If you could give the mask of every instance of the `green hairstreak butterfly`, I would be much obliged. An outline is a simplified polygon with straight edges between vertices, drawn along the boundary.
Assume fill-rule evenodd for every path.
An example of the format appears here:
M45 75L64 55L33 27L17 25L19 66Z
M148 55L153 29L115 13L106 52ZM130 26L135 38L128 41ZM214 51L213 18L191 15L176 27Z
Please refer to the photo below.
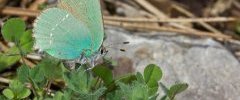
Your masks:
M104 34L103 23L101 9L99 0L58 0L58 6L54 8L50 8L42 12L40 16L37 19L34 25L34 30L33 28L34 33L35 41L36 39L35 47L46 52L50 55L59 59L68 60L72 60L86 58L91 58L101 51L100 49L103 42Z

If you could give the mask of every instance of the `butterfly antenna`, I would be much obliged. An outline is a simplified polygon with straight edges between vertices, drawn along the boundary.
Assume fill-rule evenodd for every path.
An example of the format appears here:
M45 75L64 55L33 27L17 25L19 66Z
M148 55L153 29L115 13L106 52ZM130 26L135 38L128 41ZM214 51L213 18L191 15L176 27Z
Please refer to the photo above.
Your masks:
M114 47L110 47L113 49L118 50L122 52L126 52L127 50L122 48Z
M105 45L107 46L103 46L107 48L112 46L113 45L122 45L122 44L126 45L131 43L127 41L124 42L116 43Z

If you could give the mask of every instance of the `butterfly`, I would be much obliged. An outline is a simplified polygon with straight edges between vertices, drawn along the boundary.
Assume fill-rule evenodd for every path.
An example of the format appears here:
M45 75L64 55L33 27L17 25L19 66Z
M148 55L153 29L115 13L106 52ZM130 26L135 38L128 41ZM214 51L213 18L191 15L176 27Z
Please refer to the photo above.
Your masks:
M40 14L37 18L34 24L33 32L34 32L33 36L35 39L35 47L45 52L54 57L59 59L72 61L76 59L82 63L85 63L87 58L92 60L95 59L98 54L103 52L101 48L103 43L104 35L103 21L101 9L100 2L99 0L58 0L58 4L57 7L47 9Z

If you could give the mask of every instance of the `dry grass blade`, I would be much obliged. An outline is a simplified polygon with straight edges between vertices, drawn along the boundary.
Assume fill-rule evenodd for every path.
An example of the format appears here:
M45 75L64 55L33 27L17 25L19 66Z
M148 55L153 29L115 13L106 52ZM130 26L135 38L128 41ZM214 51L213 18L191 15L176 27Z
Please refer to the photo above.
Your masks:
M48 0L36 0L29 6L28 10L38 10L39 5L40 5L46 2ZM28 18L28 16L26 16L22 17L23 20L27 20Z
M0 78L0 83L4 83L9 84L11 80L1 77Z
M40 11L36 10L31 10L19 8L13 7L6 7L2 9L1 12L3 14L7 15L11 15L24 16L35 17L39 15Z
M189 22L193 23L204 22L228 22L237 21L237 19L236 18L228 17L220 17L204 18L175 18L161 19L157 19L141 18L132 18L126 17L108 16L104 16L104 19L107 20L119 21L128 22L135 22L150 23L167 23L172 22L176 23Z
M138 23L131 23L133 24L125 23L116 21L112 21L109 19L115 19L113 18L105 17L105 24L110 25L118 26L126 28L134 28L139 29L139 28L158 31L163 31L178 32L186 34L201 36L207 36L215 38L230 39L231 37L226 35L220 34L217 35L210 32L203 32L193 29L195 30L186 29L186 27L181 25L177 26L180 27L181 27L181 29L169 28L163 27L159 27L154 25L154 27L147 24L140 24L140 27ZM40 11L22 10L24 9L15 8L11 7L7 7L1 12L5 14L16 15L27 15L36 17L38 15ZM15 13L13 12L17 10L21 10L21 13ZM163 20L173 20L168 18L166 19ZM236 20L230 18L227 20ZM192 19L185 19L190 21ZM139 19L135 19L133 20L138 20ZM154 19L152 20L156 20L158 19ZM207 19L203 19L206 20L207 22ZM174 19L174 20L178 21L175 19ZM148 20L150 19L145 19ZM177 25L179 24L174 24ZM132 20L134 19L130 19ZM199 18L198 20L200 20ZM202 18L201 20L203 20ZM218 20L220 20L219 18ZM223 20L222 18L221 20ZM142 22L142 19L141 20Z
M156 17L161 19L162 18L166 19L169 18L168 16L155 7L147 1L145 0L134 0L147 10L155 15ZM169 23L169 25L170 25L177 28L186 30L191 31L198 31L192 28L190 28L186 26L176 23Z
M179 6L175 5L173 5L173 9L174 7L175 9L189 17L193 18L197 17L195 15L183 8ZM199 22L199 24L206 28L208 30L217 34L220 33L218 34L222 34L222 32L221 32L210 25L204 22Z
M191 35L202 36L216 38L216 39L220 38L225 40L229 40L233 37L229 36L220 34L213 34L209 32L193 31L179 29L168 27L156 27L150 26L143 24L135 24L124 22L108 21L103 22L107 25L117 26L125 28L139 29L144 30L160 31L173 32L174 32L182 34Z

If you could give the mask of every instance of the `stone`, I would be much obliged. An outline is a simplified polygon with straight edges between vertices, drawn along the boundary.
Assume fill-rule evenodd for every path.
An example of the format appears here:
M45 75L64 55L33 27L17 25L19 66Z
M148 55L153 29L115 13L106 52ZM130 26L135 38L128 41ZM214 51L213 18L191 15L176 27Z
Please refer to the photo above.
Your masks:
M178 95L177 96L177 100L240 100L240 69L240 64L238 60L226 48L216 41L210 38L199 38L187 36L180 35L175 33L157 32L130 32L123 29L112 27L106 27L106 33L107 37L104 43L109 51L107 55L114 59L118 59L123 57L130 59L129 64L127 67L131 66L136 71L143 72L144 68L149 64L156 64L162 68L163 72L163 78L161 82L168 86L172 85L177 82L185 82L189 84L189 88L184 92ZM119 66L119 70L123 69L126 70L126 64L121 64L125 66ZM130 44L125 45L121 43L129 40ZM125 52L122 52L118 49L125 49ZM164 95L163 94L160 88L160 95Z

